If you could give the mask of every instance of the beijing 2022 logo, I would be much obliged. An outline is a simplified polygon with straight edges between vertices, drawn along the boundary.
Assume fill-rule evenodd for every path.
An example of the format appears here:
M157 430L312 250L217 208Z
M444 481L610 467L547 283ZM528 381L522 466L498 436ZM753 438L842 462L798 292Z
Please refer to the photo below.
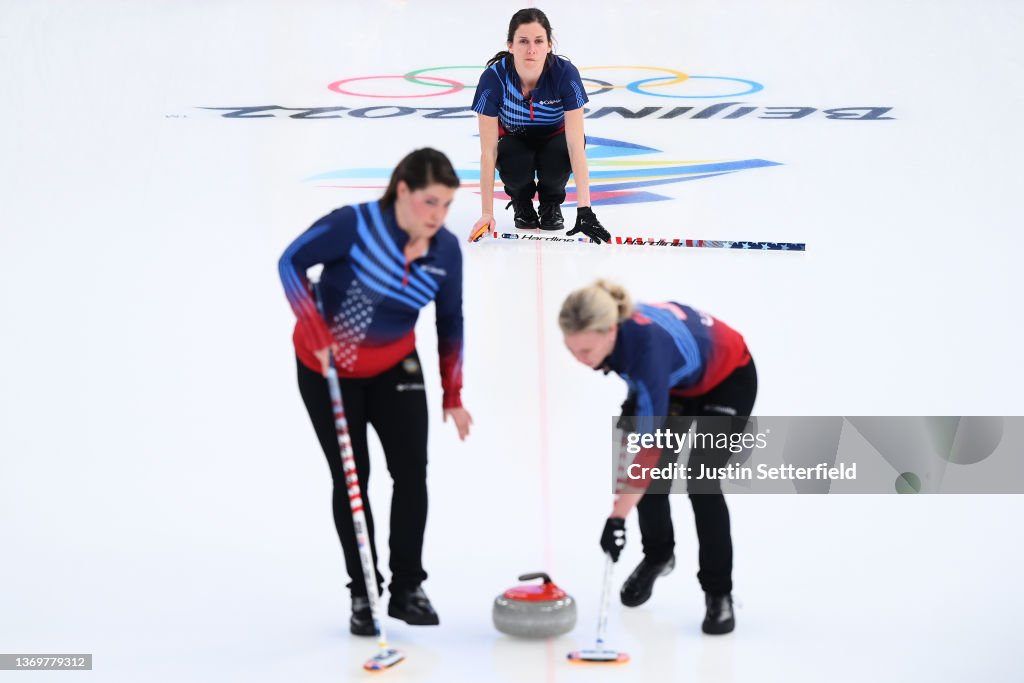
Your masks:
M781 165L777 162L760 159L746 159L709 161L651 160L649 155L660 153L658 149L624 141L587 135L587 155L591 182L590 197L594 206L602 206L663 201L671 198L650 190L659 186L706 179L747 170ZM385 189L392 169L383 167L362 167L337 169L319 173L304 180L322 187L340 188ZM463 187L478 192L480 187L480 168L458 168L457 172ZM575 200L575 189L571 187L567 191L566 206L573 207ZM495 199L506 202L509 198L502 189L494 192ZM633 163L627 160L639 154L649 157Z
M764 94L765 86L758 81L732 76L690 74L679 69L657 66L612 65L608 66L577 66L592 102L584 110L586 119L616 118L621 119L735 120L745 118L772 120L798 120L808 118L853 121L882 121L894 119L889 106L847 106L826 108L787 104L773 106L752 104L736 99ZM457 105L456 98L469 99L475 88L476 77L484 70L484 65L420 67L403 74L348 76L327 83L325 90L334 97L342 96L370 103L320 104L313 106L260 105L256 106L203 106L198 109L221 112L220 116L231 119L282 118L295 120L352 119L370 120L415 117L426 119L471 119L476 117L468 101ZM461 72L470 72L470 77L455 78ZM617 96L621 101L611 105L610 96ZM442 106L412 106L436 102Z
M748 102L748 98L762 99L767 92L761 81L733 76L694 74L668 67L627 65L595 66L577 65L591 102L584 108L585 119L615 121L617 131L630 120L775 120L894 121L890 106L847 106L826 108L785 103L761 104ZM309 106L266 105L248 106L204 106L197 109L219 112L223 119L352 120L376 121L410 117L433 120L476 119L469 103L484 65L458 65L417 68L401 74L348 75L325 84L323 95L332 99ZM652 190L656 187L780 165L777 161L754 158L701 161L651 159L633 160L634 155L656 155L663 151L624 140L587 134L587 155L591 169L591 199L596 206L661 201L671 198ZM326 170L305 178L305 182L333 188L383 188L391 169L368 167ZM466 185L479 187L479 168L460 168L457 173ZM576 198L571 187L566 201L570 207ZM499 199L507 198L500 189L494 195Z

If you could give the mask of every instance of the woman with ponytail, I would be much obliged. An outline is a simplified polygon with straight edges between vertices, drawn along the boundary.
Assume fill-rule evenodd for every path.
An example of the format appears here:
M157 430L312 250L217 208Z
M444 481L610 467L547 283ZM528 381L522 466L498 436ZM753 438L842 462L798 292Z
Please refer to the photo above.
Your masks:
M626 381L629 391L619 423L631 431L650 433L663 426L658 419L668 416L687 417L681 423L671 422L668 427L676 434L688 433L691 422L717 417L716 427L726 418L730 438L744 431L756 397L757 377L754 363L742 336L720 321L689 306L673 302L634 305L624 287L602 280L569 294L562 306L558 321L567 347L578 361L605 374L614 371ZM625 518L633 507L637 507L644 558L623 585L620 595L623 605L638 606L650 598L655 580L674 569L674 535L668 496L671 480L657 479L642 493L619 493L601 536L601 548L617 561L625 542ZM706 634L731 633L735 624L732 603L732 548L729 513L718 479L688 480L689 499L694 512L699 545L699 582L706 595L706 614L702 627ZM693 447L688 464L696 472L698 462L708 468L725 466L731 454L727 449ZM635 458L664 468L679 457L673 449L644 449Z
M437 625L440 619L420 584L427 578L422 559L428 505L427 478L428 414L424 380L414 332L420 309L433 301L435 306L444 421L452 420L461 440L469 434L472 418L461 402L463 346L462 259L457 239L443 225L460 181L449 159L440 151L426 147L410 153L396 166L382 199L337 209L317 221L289 245L278 263L287 298L298 319L293 333L300 393L328 463L333 482L333 514L350 581L351 605L350 631L356 635L376 635L361 562L331 398L325 381L331 356L337 369L373 556L376 565L373 516L367 494L369 473L368 426L377 432L393 482L390 518L390 565L392 572L388 614L411 625ZM317 312L306 271L322 263L320 285L324 315ZM378 588L385 578L376 570Z
M559 230L565 225L560 207L566 196L566 186L571 172L575 179L577 202L576 226L567 235L582 233L595 242L610 242L610 234L601 225L591 207L583 121L583 107L588 100L579 72L568 60L553 53L551 24L544 13L535 7L515 12L510 22L507 35L507 50L499 52L489 62L479 81L473 101L473 109L478 114L481 151L481 184L482 214L471 231L474 236L484 226L493 225L494 173L498 170L514 211L515 228ZM535 193L539 199L539 216L532 203Z

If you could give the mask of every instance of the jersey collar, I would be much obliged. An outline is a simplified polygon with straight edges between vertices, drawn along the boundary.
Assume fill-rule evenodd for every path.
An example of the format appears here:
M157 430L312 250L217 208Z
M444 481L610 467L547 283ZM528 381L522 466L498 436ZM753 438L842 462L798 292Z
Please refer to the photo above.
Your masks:
M386 208L377 200L385 226L395 245L402 254L409 240L409 234L398 225L394 208ZM427 258L435 248L437 238L446 227L442 225L441 229L429 240L426 251L414 261L420 261Z

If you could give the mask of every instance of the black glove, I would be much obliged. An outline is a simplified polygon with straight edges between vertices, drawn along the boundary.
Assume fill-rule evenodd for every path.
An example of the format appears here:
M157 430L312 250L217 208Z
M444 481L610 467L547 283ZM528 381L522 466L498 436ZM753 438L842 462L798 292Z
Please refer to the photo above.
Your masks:
M611 517L606 520L600 543L602 550L611 556L613 562L617 562L620 554L626 543L625 532L625 521L623 518Z
M577 207L575 227L565 235L570 236L581 232L595 243L610 243L611 239L611 235L599 222L591 207Z

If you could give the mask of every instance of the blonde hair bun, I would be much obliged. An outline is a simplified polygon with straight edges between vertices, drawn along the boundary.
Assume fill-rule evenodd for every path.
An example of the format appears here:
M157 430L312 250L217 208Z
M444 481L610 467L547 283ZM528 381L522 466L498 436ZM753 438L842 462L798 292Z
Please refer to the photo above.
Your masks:
M631 298L624 287L604 279L599 279L589 286L574 291L564 300L559 316L559 325L564 335L590 331L606 331L632 315L633 305Z

